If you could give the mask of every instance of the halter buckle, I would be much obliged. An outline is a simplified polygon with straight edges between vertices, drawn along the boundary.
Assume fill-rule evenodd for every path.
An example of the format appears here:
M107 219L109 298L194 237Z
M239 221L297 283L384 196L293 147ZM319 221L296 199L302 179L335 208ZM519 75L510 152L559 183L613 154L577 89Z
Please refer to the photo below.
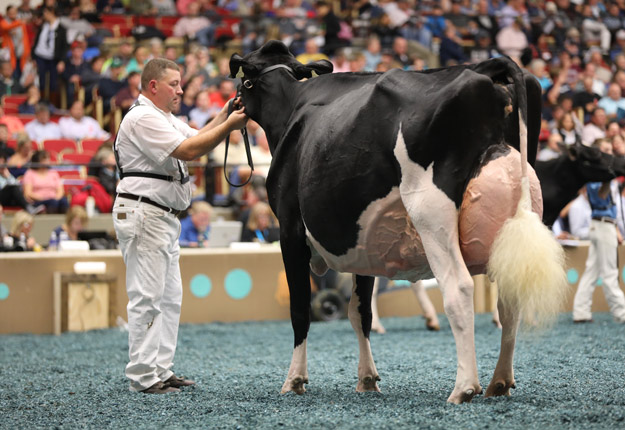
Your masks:
M251 89L253 87L253 83L249 80L245 80L243 83L244 87L248 89Z

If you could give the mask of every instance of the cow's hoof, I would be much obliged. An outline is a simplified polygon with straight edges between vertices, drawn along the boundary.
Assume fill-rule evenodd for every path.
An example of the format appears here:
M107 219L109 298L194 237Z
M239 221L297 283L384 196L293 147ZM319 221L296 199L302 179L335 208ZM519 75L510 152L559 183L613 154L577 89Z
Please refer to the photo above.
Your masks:
M385 334L386 332L385 328L380 324L372 324L371 329L371 331L375 332L379 334Z
M440 326L438 322L438 321L433 318L430 318L426 317L426 326L427 330L432 331L438 331L440 330Z
M288 378L285 382L282 388L281 393L283 394L291 391L296 393L300 395L304 394L306 390L304 385L308 383L308 378L302 377L295 377L293 378Z
M374 376L367 376L359 380L356 390L358 392L381 392L376 382L382 379L377 375Z
M485 397L504 396L510 396L510 389L516 388L514 379L508 381L501 379L497 380L493 380L489 385L486 391Z
M454 390L446 402L457 404L467 403L471 402L474 396L482 393L482 388L478 384L477 389L470 388L465 390Z

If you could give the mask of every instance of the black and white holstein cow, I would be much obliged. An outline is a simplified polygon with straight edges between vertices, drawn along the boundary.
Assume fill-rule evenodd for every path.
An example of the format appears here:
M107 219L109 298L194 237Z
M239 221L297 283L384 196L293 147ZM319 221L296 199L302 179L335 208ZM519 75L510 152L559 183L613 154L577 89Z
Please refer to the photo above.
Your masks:
M534 168L539 181L544 202L543 209L543 221L548 227L552 226L557 219L562 209L577 196L580 189L588 182L606 182L618 176L625 176L625 158L613 156L602 152L597 147L590 147L577 143L566 148L560 156L547 161L535 161ZM425 319L426 327L431 330L439 330L438 320L434 306L428 296L423 282L419 281L411 284L411 288L423 312ZM380 333L386 332L377 314L377 288L374 288L372 303L372 329ZM500 323L496 308L493 313L493 322L499 326Z
M306 343L310 322L310 290L309 269L322 274L328 267L353 274L354 286L349 305L349 318L359 340L358 391L378 391L379 376L370 349L371 299L374 276L413 280L435 277L443 290L444 304L456 342L458 363L456 382L448 402L465 403L483 391L478 378L474 338L473 283L471 275L487 271L500 284L500 310L503 326L500 357L485 395L507 395L515 383L512 363L517 327L522 315L538 321L557 312L565 283L562 249L540 221L541 201L539 183L527 161L527 91L522 71L505 57L473 66L442 69L421 73L392 70L383 74L333 73L331 63L324 61L301 65L281 42L272 41L244 57L234 54L230 61L231 76L242 78L241 99L248 115L265 129L273 157L266 184L270 203L280 222L281 248L289 287L294 346L292 360L282 392L304 393L308 378Z

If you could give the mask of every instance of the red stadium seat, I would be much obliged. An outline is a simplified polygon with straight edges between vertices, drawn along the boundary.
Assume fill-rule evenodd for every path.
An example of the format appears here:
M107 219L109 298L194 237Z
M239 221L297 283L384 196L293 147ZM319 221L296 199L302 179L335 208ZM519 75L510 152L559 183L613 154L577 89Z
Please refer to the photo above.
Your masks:
M7 139L6 146L9 148L11 148L15 150L17 145L17 140L13 139L9 139L8 141Z
M27 94L13 94L11 95L6 95L2 96L2 101L1 101L5 114L17 114L19 105L24 102L27 98Z
M81 144L82 152L90 152L95 153L106 140L96 139L82 139Z
M70 139L49 139L43 141L42 144L43 149L51 153L59 153L62 151L73 152L77 152L77 146L75 141Z
M84 165L88 164L91 160L93 156L93 152L88 152L86 153L64 153L62 156L62 163L67 164L72 163Z

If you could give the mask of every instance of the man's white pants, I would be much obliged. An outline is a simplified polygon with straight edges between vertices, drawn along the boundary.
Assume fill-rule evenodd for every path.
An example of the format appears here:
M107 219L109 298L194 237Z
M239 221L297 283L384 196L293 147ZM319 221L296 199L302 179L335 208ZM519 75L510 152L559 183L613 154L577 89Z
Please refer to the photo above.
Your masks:
M607 222L592 220L589 235L591 243L584 273L578 285L573 307L573 320L587 320L591 318L592 297L597 279L601 276L604 293L611 312L615 319L621 322L625 322L625 296L619 285L618 280L617 250L618 242L615 225Z
M160 381L164 381L173 375L172 368L176 347L182 296L182 287L179 264L179 246L180 222L175 216L148 204L117 197L113 211L114 225L126 267L126 285L129 302L127 307L129 335L129 362L126 368L126 376L131 380L130 389L134 391L141 391Z

